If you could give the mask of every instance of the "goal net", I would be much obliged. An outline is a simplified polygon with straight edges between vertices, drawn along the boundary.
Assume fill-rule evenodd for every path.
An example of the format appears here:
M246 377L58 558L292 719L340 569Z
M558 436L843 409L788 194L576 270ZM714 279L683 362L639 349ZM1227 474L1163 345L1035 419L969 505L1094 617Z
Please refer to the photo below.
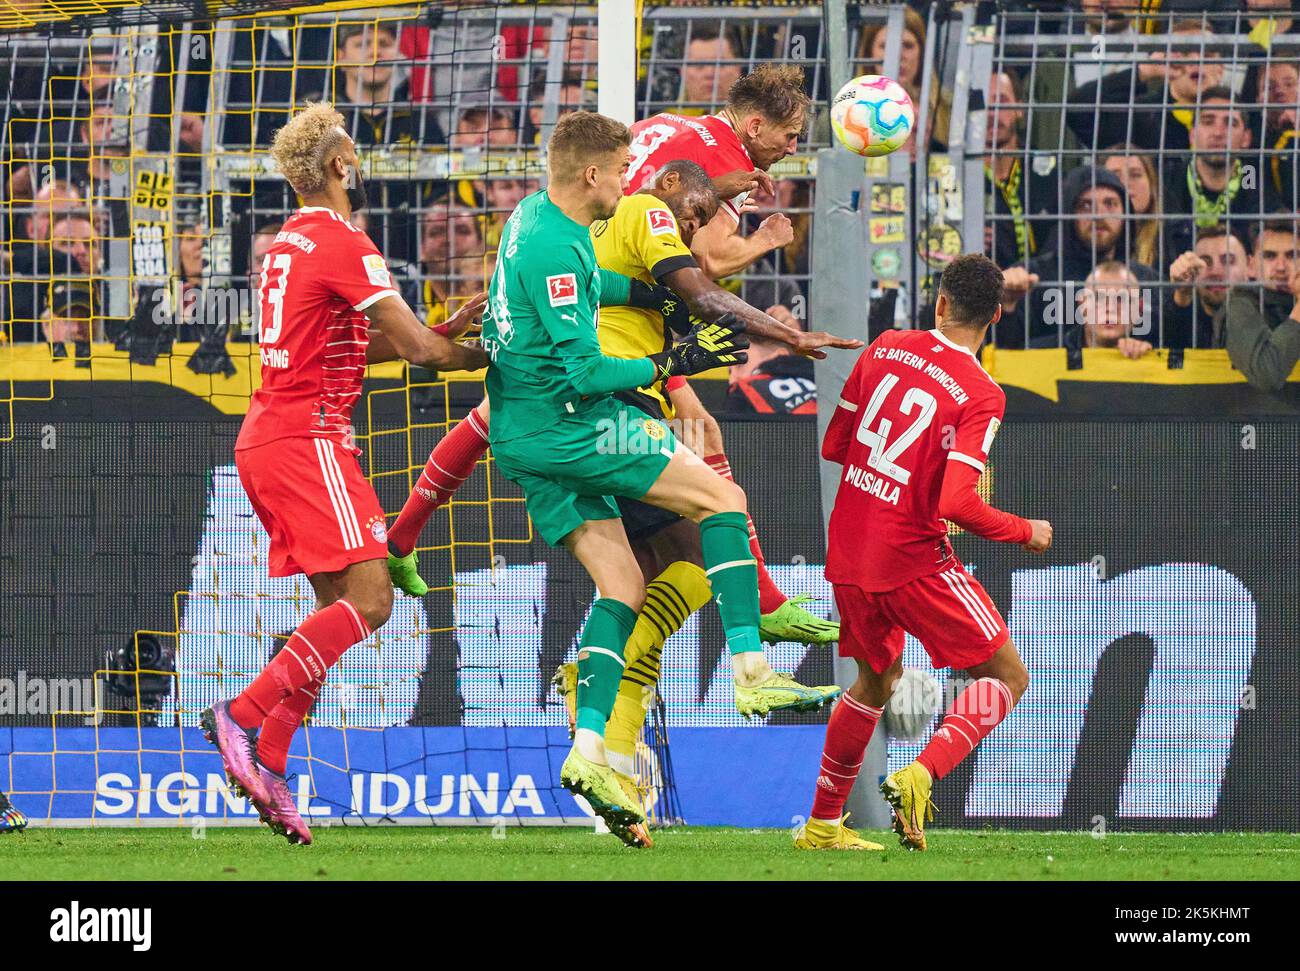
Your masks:
M434 324L486 286L504 218L544 177L540 147L563 112L596 105L597 7L554 3L430 3L388 9L235 2L213 21L184 5L51 3L0 7L0 72L11 88L3 109L4 239L11 255L0 344L0 480L8 523L1 574L0 783L37 822L127 824L255 823L255 812L227 790L218 759L195 727L202 709L243 689L315 605L307 578L267 578L267 538L235 473L232 446L260 374L254 268L297 201L266 152L273 132L306 100L333 100L357 141L370 200L356 222L374 239L415 312ZM388 820L407 823L590 822L557 780L568 745L564 707L548 688L551 672L571 656L594 591L574 562L533 536L519 490L498 473L489 455L428 525L418 547L429 595L397 598L391 621L334 667L289 757L291 784L313 823ZM436 442L485 395L481 374L437 374L395 363L372 367L353 424L363 466L392 522ZM640 39L637 112L714 110L740 66L805 43L820 13L735 9L736 31L749 47L709 53L704 84L684 68L691 38L715 38L696 7L647 13ZM736 726L718 620L709 610L668 643L658 701L640 747L641 778L654 819L681 819L667 743L672 730ZM801 520L772 518L765 533L778 583L825 595L817 508ZM784 302L806 286L806 265L765 265L735 284ZM831 662L790 643L771 650L774 666L827 680ZM791 447L757 424L728 433L741 454ZM811 425L801 434L806 494L816 494ZM807 219L807 193L786 210Z

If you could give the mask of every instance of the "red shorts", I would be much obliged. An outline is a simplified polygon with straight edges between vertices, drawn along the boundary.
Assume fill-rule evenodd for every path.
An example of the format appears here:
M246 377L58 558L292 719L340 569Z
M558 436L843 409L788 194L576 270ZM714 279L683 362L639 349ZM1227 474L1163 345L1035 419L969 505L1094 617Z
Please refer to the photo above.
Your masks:
M273 577L334 572L357 562L387 557L385 517L374 490L362 472L354 454L337 443L324 438L283 438L234 453L241 482L257 515L269 535L268 574Z
M959 560L954 565L937 574L921 577L893 590L869 593L853 585L834 584L834 595L841 622L840 656L866 659L877 673L883 673L902 655L905 631L918 638L936 667L962 670L988 661L1009 638L1009 630L983 587L965 569Z

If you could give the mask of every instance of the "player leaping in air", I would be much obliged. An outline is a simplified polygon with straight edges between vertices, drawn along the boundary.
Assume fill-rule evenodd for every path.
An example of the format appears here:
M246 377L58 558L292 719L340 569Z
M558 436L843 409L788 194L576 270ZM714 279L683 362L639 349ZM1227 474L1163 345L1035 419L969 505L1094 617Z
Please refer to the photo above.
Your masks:
M691 292L653 287L632 292L631 306L669 311L702 291L702 282L735 273L774 248L788 244L793 234L785 215L771 216L750 236L738 235L739 220L748 193L758 186L772 189L765 169L795 151L810 106L799 67L764 66L736 81L722 114L699 119L660 114L635 125L628 193L652 187L671 161L694 161L705 170L722 199L707 222L692 232L691 249L696 259L689 272L661 281L675 288L690 281ZM422 595L428 588L419 577L415 550L420 532L430 517L468 477L487 448L489 417L486 407L476 408L436 445L390 533L390 568L395 584L410 595ZM753 522L747 519L751 550L758 566L762 640L828 643L838 638L839 626L810 613L803 605L809 596L787 598L768 574ZM660 387L644 388L642 397L666 417L703 430L703 442L696 446L707 464L725 478L733 477L717 424L682 376L673 376ZM862 343L821 332L806 332L761 313L749 320L750 333L785 344L798 354L822 357L826 347L853 349Z
M254 803L265 823L294 843L310 843L312 835L298 813L284 776L291 737L306 717L329 670L350 646L367 638L390 618L393 594L387 571L385 518L375 493L358 466L350 422L367 364L399 358L434 369L475 369L488 365L486 354L425 327L396 291L384 260L368 236L351 225L348 218L365 203L355 146L331 104L313 104L298 113L276 134L270 154L304 204L283 225L261 266L259 293L262 384L253 396L234 449L242 485L269 536L268 575L275 577L306 573L317 597L316 607L244 691L205 710L199 719L207 737L219 750L231 783ZM482 299L470 302L445 325L454 334L482 309Z
M715 215L719 203L711 181L696 162L679 161L666 164L648 187L621 200L612 219L596 221L590 231L602 280L601 307L597 336L602 352L616 358L639 359L666 352L672 347L672 330L685 337L695 318L709 323L737 319L751 332L764 332L783 326L702 274L688 246L693 234ZM671 511L621 496L618 509L651 591L628 648L625 690L629 706L618 740L627 745L629 760L635 737L622 731L639 725L644 715L642 690L657 681L659 656L666 639L709 599L697 525ZM775 710L818 707L839 692L836 687L806 688L791 680L755 688L738 687L736 705L746 715L766 715ZM644 416L663 421L671 411L656 381L647 387L617 392L617 396ZM428 469L390 534L389 546L416 541L405 518L427 490ZM463 425L481 442L490 421L486 402L472 411ZM563 667L559 678L571 711L576 671L572 664ZM393 571L402 588L419 590L410 571ZM442 456L437 449L431 459L435 477L451 474L441 467ZM473 447L463 458L473 462L480 452Z
M990 326L1000 318L1003 275L986 256L960 255L942 272L932 330L887 331L862 353L846 384L823 441L823 457L845 467L829 524L827 572L843 626L839 653L856 660L860 676L831 713L810 819L795 838L800 849L881 849L844 825L843 806L857 776L869 739L900 675L905 631L917 637L936 666L964 670L976 679L955 698L938 729L915 762L887 777L880 789L893 808L894 827L904 847L925 850L924 822L932 818L931 788L1004 719L1027 688L1029 675L991 598L954 555L943 519L986 539L1018 543L1039 554L1052 544L1052 526L1044 520L1026 520L990 507L975 490L1004 411L1005 395L975 357Z
M719 203L714 186L701 166L689 160L664 163L651 183L620 201L613 217L593 224L590 231L598 265L630 278L632 289L667 285L687 314L664 316L635 300L602 307L597 333L602 352L618 358L638 358L663 353L672 346L671 327L684 336L692 318L714 323L738 319L748 334L769 331L782 325L719 285L701 271L689 246L695 233L715 216ZM619 511L647 584L646 602L625 651L626 667L607 732L609 764L631 776L636 743L658 680L663 643L710 598L697 525L669 511L634 499L618 498ZM744 714L763 714L775 709L819 706L840 692L835 686L805 688L792 681L787 686L763 692L771 698L752 698L754 693L737 689L737 705ZM664 421L672 412L658 384L615 394L642 415ZM576 664L563 664L556 678L573 720L575 714ZM677 427L687 447L699 448L700 428L685 422Z
M720 203L711 181L699 165L685 160L666 163L650 185L620 201L612 218L595 222L589 230L602 281L597 337L602 352L616 358L639 359L664 353L672 347L672 330L685 337L695 319L713 323L735 318L751 332L781 325L702 274L688 245L694 233L714 216ZM647 585L646 600L624 652L626 666L606 735L609 764L625 775L632 776L636 743L658 678L663 645L710 597L697 524L672 512L634 499L617 497L618 510ZM735 704L745 716L767 715L770 711L819 707L839 693L838 686L805 687L785 676L756 687L736 686ZM663 420L670 409L657 383L644 388L617 392L615 396L636 410L637 417ZM556 676L573 724L576 717L577 664L565 663ZM698 444L698 427L683 425L686 448ZM486 424L487 406L482 404L467 420ZM390 548L399 537L403 525L400 517L390 536ZM649 846L648 834L637 830L639 842Z
M589 573L599 594L579 639L575 743L561 769L562 785L583 796L624 842L636 842L629 830L645 818L634 790L608 765L603 737L624 667L624 649L645 599L645 585L613 497L637 498L697 522L706 574L719 609L737 686L758 687L776 678L761 651L756 566L749 549L744 493L680 446L669 428L613 397L613 393L643 387L674 374L689 374L743 360L744 338L717 324L700 323L673 347L643 358L614 358L601 352L595 321L603 284L588 229L593 222L613 217L623 194L631 135L622 123L591 112L574 112L559 120L548 146L549 187L525 198L506 222L483 328L483 342L494 362L486 380L491 409L490 441L499 471L522 487L533 526L546 541L568 548ZM610 448L609 428L625 430Z
M789 245L794 235L787 215L773 213L748 235L740 233L742 215L751 208L748 197L755 189L774 191L768 168L795 152L806 123L810 104L801 67L768 63L737 79L728 90L727 102L717 114L699 118L663 113L633 124L632 163L629 173L629 193L651 185L665 166L676 159L697 162L713 181L721 202L714 217L694 234L690 246L704 276L717 280L739 273L773 250ZM750 520L751 548L759 565L763 640L826 643L839 639L839 625L816 616L802 605L812 598L806 595L787 598L767 574L757 532ZM720 427L683 376L665 382L666 416L703 429L702 458L724 477L732 477ZM796 354L824 358L824 348L854 349L862 343L788 325L764 323L751 328L751 333L785 345ZM766 471L779 477L785 456L773 455Z

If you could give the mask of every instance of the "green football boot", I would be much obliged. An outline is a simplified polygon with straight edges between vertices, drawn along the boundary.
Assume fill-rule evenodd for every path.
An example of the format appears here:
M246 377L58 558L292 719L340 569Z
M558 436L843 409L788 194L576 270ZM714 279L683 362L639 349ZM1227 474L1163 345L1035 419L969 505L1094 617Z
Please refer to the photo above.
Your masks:
M578 667L576 663L570 662L559 665L550 682L556 689L564 703L566 708L568 731L570 739L574 737L576 729Z
M760 623L760 636L763 642L772 643L786 641L809 644L825 644L838 641L840 633L840 624L817 617L801 606L814 598L805 594L790 598L773 612L761 616Z
M843 689L838 686L803 686L786 673L772 672L767 679L753 686L734 685L736 707L742 715L748 718L765 716L773 712L782 710L809 711L821 707L838 696Z
M426 595L429 589L427 584L420 576L418 570L418 557L414 550L405 556L396 556L390 549L387 559L387 566L391 581L394 586L410 596L418 597Z

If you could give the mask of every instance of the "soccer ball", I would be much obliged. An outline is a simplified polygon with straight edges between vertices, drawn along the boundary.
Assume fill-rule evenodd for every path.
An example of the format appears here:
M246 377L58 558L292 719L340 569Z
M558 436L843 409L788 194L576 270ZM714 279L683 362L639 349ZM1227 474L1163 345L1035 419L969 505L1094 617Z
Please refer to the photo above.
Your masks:
M915 122L915 111L909 95L899 83L889 78L877 75L865 75L853 79L842 87L831 103L831 121L835 134L846 148L860 155L871 157L887 155L902 147L912 132Z
M904 740L915 740L919 738L933 719L941 700L941 690L937 681L926 672L918 669L906 668L895 685L893 693L885 706L884 721L887 734L891 737Z

